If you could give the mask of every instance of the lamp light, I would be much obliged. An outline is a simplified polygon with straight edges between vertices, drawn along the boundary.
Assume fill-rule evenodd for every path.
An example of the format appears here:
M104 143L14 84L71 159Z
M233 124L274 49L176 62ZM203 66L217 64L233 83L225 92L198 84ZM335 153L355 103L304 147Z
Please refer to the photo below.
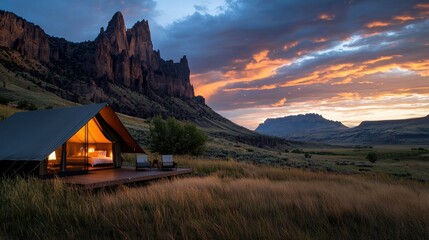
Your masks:
M56 160L56 152L54 151L48 156L48 160L52 160L50 161L55 160Z

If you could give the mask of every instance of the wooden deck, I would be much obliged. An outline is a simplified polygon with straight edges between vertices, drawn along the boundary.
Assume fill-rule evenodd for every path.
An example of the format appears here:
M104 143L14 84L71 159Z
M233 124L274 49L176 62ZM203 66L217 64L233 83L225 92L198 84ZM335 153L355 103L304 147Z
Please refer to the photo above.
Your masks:
M68 184L78 185L89 189L105 187L123 184L127 184L136 182L140 182L175 176L194 172L192 169L184 168L177 168L177 170L164 170L152 169L152 171L147 170L137 171L133 168L126 168L122 168L110 169L91 171L87 174L71 176L64 177L63 180Z

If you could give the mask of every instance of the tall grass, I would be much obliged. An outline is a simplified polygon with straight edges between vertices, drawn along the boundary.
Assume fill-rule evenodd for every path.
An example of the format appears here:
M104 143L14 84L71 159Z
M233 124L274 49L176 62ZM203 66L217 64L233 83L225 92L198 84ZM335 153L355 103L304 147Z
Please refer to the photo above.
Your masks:
M106 190L91 192L68 186L57 179L47 181L18 179L0 181L0 238L61 238L70 239L91 238L100 239L109 238L132 239L429 239L429 189L427 185L408 182L382 181L354 176L335 175L297 170L290 170L256 166L234 162L178 159L180 163L194 166L198 176L154 183L144 187L129 187L123 186L113 191Z
M0 121L4 119L5 119L13 114L18 111L16 108L13 108L6 105L0 104Z

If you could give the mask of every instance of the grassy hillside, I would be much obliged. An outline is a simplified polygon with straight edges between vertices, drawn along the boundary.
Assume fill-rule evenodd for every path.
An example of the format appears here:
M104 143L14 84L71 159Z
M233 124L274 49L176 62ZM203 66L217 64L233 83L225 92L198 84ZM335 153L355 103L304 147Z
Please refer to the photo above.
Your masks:
M259 166L231 161L216 161L183 157L178 159L179 165L194 168L195 173L190 176L169 181L154 182L146 186L122 187L115 189L90 192L66 186L59 180L40 181L36 180L5 180L0 183L0 238L63 238L67 239L88 238L102 239L109 238L134 239L429 239L429 184L360 175L350 176Z

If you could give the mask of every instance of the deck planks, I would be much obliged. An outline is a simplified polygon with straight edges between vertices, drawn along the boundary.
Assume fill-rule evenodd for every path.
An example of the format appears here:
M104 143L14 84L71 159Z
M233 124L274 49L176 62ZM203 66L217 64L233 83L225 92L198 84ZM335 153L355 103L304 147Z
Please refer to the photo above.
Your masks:
M184 174L192 173L194 170L187 168L177 168L177 170L164 170L152 169L152 171L146 170L140 171L136 171L135 168L130 168L122 167L124 168L107 169L101 170L91 171L87 174L71 176L64 177L63 180L68 184L83 186L85 188L91 189L118 185L152 180L169 177L176 176Z

